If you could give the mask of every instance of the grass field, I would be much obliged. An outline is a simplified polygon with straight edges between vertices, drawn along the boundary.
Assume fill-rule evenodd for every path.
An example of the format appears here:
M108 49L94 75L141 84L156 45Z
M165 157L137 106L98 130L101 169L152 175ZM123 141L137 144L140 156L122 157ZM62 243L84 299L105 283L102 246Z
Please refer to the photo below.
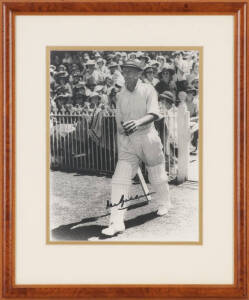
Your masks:
M75 241L102 240L107 238L101 235L101 230L108 225L109 213L106 207L106 203L110 196L111 179L106 177L92 176L74 173L69 173L57 171L50 172L50 218L51 240ZM170 185L171 198L173 206L168 216L159 217L156 215L157 205L156 201L147 202L145 198L138 199L131 202L125 218L126 230L123 234L109 238L106 240L131 241L197 241L199 237L199 212L198 182L185 182L184 184L176 186ZM132 195L143 194L140 184L132 184ZM148 186L152 192L150 185Z

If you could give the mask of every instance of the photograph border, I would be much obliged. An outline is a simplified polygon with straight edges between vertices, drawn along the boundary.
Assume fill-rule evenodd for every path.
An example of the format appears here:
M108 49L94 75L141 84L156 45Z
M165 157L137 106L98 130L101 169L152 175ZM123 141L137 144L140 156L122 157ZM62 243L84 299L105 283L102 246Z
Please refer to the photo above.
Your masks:
M207 2L199 1L173 2L165 1L159 1L155 2L146 0L142 2L128 1L103 2L94 0L90 2L75 0L66 2L61 0L48 3L42 0L32 1L6 1L1 1L1 16L2 40L0 50L3 58L0 63L1 73L0 87L3 101L0 106L0 114L1 118L0 127L0 153L1 161L0 166L1 170L0 174L2 203L0 216L1 230L1 285L2 298L22 299L47 298L45 299L62 298L122 299L127 298L142 299L164 298L168 299L185 298L193 298L197 299L206 298L235 299L239 298L248 299L248 267L249 225L248 209L249 163L248 155L249 149L248 136L248 117L249 113L248 102L249 85L248 80L248 0L232 2L228 0L221 2L212 1ZM15 284L15 191L16 187L15 180L15 156L16 152L15 137L15 15L234 15L234 27L234 160L235 165L234 174L234 285L193 285L106 285L29 285L21 286Z
M181 245L203 245L203 192L202 188L203 184L203 173L202 169L203 155L203 85L203 46L46 46L46 89L47 100L46 105L47 119L46 123L47 127L46 152L47 157L46 161L47 163L46 182L47 208L46 212L47 216L46 223L47 230L46 231L46 244L99 244L130 244L137 245L135 244L148 245L156 244ZM95 51L93 50L104 51L178 51L176 50L191 51L189 50L199 51L199 125L199 134L198 151L199 155L198 162L198 221L199 238L198 241L51 241L50 238L51 233L50 230L50 160L50 129L49 125L50 117L50 87L49 76L50 54L51 51Z

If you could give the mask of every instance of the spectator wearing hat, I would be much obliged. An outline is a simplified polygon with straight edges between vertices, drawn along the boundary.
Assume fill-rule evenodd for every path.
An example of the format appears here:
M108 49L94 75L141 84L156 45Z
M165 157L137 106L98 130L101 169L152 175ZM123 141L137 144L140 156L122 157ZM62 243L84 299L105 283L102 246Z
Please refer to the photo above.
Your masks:
M170 57L166 56L165 63L165 68L167 69L171 69L175 70L175 66L174 62Z
M168 116L172 115L173 117L174 111L173 113L173 108L175 108L176 101L175 96L172 92L168 91L164 91L163 93L159 95L159 104L163 115L168 115ZM168 125L167 120L165 120L168 128L171 127L173 128L175 126L169 126L169 123Z
M101 56L99 52L97 52L94 54L94 59L97 61L100 57L101 59Z
M175 73L173 69L171 69L163 68L161 72L159 72L158 76L160 81L159 81L155 87L155 88L159 94L161 94L165 91L170 91L174 92L175 88L175 86L173 82L173 77L174 73Z
M150 181L156 194L159 208L156 214L161 215L167 214L170 207L169 190L167 175L165 169L165 157L162 148L162 144L153 122L161 116L159 110L157 93L151 85L144 83L139 79L143 70L139 64L133 60L129 60L122 66L122 70L125 80L125 85L117 95L116 124L117 122L118 160L114 174L112 178L111 193L110 222L108 227L102 230L103 235L112 236L125 230L124 220L125 208L128 203L122 202L129 198L129 192L133 177L136 175L140 161L144 161L147 167Z
M116 107L117 98L116 97L117 95L121 90L124 84L124 82L122 81L117 80L113 87L111 89L110 93L108 94L109 102L109 107L115 109Z
M80 62L79 56L79 52L73 52L72 55L72 64L74 64L78 65Z
M89 77L88 79L87 77L86 85L87 89L86 93L87 95L94 91L96 86L97 86L97 83L94 77Z
M96 67L97 73L98 71L102 80L103 83L105 79L110 73L109 69L105 66L105 62L103 58L98 58L96 63Z
M153 73L155 78L158 78L159 68L159 64L160 66L159 62L158 62L155 60L151 60L150 65L151 65L153 69Z
M83 105L87 100L86 91L85 84L84 86L83 82L78 82L80 83L75 84L73 88L73 103L74 105L78 105L83 106Z
M79 80L82 79L81 73L80 72L79 65L74 63L75 64L73 64L68 67L69 71L69 77L68 81L72 84L74 80L73 75L75 72L79 72Z
M158 79L154 77L153 67L151 65L147 65L144 69L143 74L143 79L144 83L147 83L153 85L151 86L155 86L157 85L159 81Z
M100 98L100 103L105 104L103 105L107 105L109 104L109 100L107 94L105 93L105 89L104 85L99 85L97 86L96 86L94 91L99 94Z
M182 90L178 92L177 95L176 105L179 106L179 104L184 103L186 102L187 94L185 91Z
M100 94L94 91L95 92L92 92L89 96L89 100L90 104L94 104L96 109L96 107L98 107L101 101L101 97Z
M72 79L72 87L80 82L82 76L80 71L78 70L76 70L71 73Z
M139 61L141 57L144 56L144 52L139 51L137 52L136 53L136 57Z
M69 79L71 86L73 98L74 101L76 91L75 87L77 86L80 81L81 77L81 74L79 70L75 70L77 71L72 72L70 76L71 76L71 80Z
M102 83L104 79L103 79L101 75L96 69L96 65L94 60L89 60L86 64L86 72L84 76L84 81L87 82L89 78L94 78L94 79L97 85L98 84Z
M123 64L127 61L127 57L128 57L126 52L122 52L121 55L121 60L122 60L121 64Z
M183 58L187 61L188 65L188 72L187 76L188 75L190 74L193 67L194 62L193 55L192 51L186 51L185 58Z
M176 80L178 81L174 81L174 85L175 83L177 93L181 91L186 91L186 90L188 86L188 81L186 80L180 80L182 81Z
M109 95L111 91L111 88L112 90L114 84L112 80L112 76L111 75L107 75L105 79L103 91L106 95Z
M61 64L60 64L57 69L58 73L59 72L67 71L67 67L65 65Z
M82 77L83 75L83 82L85 77L85 76L87 72L87 67L86 65L87 63L90 59L89 54L85 52L81 54L81 64L80 62Z
M137 58L137 56L135 52L132 52L128 54L128 60L136 60Z
M175 59L176 73L177 77L179 81L187 79L187 75L189 75L191 70L192 62L187 59L189 55L188 56L188 52L181 51L178 59Z
M140 56L139 59L142 67L144 68L148 65L150 60L149 56L148 56L144 54Z
M180 52L181 55L177 61L175 61L176 67L176 73L174 77L175 77L175 80L177 88L178 91L183 90L186 88L185 82L187 81L187 85L188 83L187 78L187 74L188 76L190 71L189 69L189 65L187 61L183 59L183 52Z
M69 67L71 68L69 68L71 73L75 71L79 71L79 65L75 63L74 63Z
M106 57L106 66L109 67L109 65L113 62L114 56L112 53L109 53Z
M176 71L176 76L178 81L185 80L187 79L188 72L189 70L188 71L188 66L187 62L182 59L181 61L180 59L176 65L177 73Z
M162 111L163 112L167 112L172 109L173 105L174 103L175 105L175 97L173 93L169 91L165 91L159 95L159 101L160 107Z
M181 51L176 51L172 53L172 55L174 62L175 66L177 66L180 60L181 61L183 58L183 52Z
M51 60L52 65L56 66L57 69L58 67L61 63L61 60L59 56L57 55L52 55Z
M58 72L56 75L55 95L55 101L58 108L61 108L63 104L64 105L68 104L72 102L72 90L70 85L68 82L68 73L65 71L61 71L63 72Z
M49 68L50 74L55 75L56 71L56 66L52 65L51 64Z
M195 96L197 95L197 91L195 87L191 86L188 86L186 90L187 98L186 96L185 102L187 109L190 113L190 117L197 117L198 115L198 104L195 100Z
M90 59L89 54L85 52L84 53L82 59L83 57L83 63L86 64Z
M117 71L119 71L119 66L117 62L112 61L108 66L108 68L110 72L111 77L113 75L115 75L113 74Z
M159 64L158 71L161 72L164 67L165 69L165 62L166 62L165 58L161 55L157 56L156 60Z
M199 79L199 64L197 63L193 63L192 68L189 75L187 77L188 83L190 84L192 83L194 79Z
M121 60L122 55L121 52L116 52L114 57L113 60L113 61L119 65L123 64L122 63L122 58Z
M62 64L66 65L67 66L71 65L73 62L71 54L69 52L65 52L64 57L62 60Z
M124 79L122 74L121 73L119 69L119 65L115 62L112 62L108 67L110 71L110 75L114 85L117 81L121 81L124 82Z
M177 109L175 106L175 98L174 94L169 91L164 91L163 93L159 95L159 104L163 115L169 117L163 118L164 123L166 126L166 136L164 133L160 139L164 140L164 145L167 145L165 150L168 155L171 151L171 157L167 157L167 164L171 158L175 155L175 151L174 150L177 146L178 141L177 140L177 125L174 120Z

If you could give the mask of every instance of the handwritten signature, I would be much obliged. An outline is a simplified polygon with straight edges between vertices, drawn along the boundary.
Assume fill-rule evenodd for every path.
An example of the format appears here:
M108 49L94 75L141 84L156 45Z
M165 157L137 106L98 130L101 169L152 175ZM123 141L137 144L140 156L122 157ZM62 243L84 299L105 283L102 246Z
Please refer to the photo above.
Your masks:
M119 202L117 203L113 203L115 204L110 203L108 199L107 201L107 205L106 208L109 208L117 206L121 205L120 206L122 207L118 209L124 209L127 207L123 208L123 207L125 203L132 200L136 200L153 194L156 192L152 192L147 194L141 195L137 195L134 197L130 197L127 199L124 198L124 195L122 195Z

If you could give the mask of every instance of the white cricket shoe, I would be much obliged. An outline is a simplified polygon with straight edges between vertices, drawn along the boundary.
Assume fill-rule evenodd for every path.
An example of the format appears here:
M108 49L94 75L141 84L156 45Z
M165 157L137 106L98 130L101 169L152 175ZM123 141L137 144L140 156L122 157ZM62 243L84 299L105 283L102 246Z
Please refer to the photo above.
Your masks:
M112 224L108 227L102 230L102 234L109 236L113 236L117 233L121 233L125 231L125 227L124 223L119 224L118 226L114 224Z
M157 215L160 216L167 215L169 213L170 207L169 205L163 205L165 206L160 206L157 212Z

